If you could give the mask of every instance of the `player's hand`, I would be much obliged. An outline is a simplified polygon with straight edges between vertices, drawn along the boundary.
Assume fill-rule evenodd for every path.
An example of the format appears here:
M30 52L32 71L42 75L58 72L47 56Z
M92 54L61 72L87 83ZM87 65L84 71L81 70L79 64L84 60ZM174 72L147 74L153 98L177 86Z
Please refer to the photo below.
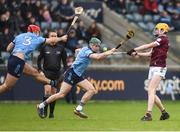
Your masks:
M118 50L115 48L113 48L110 50L110 54L112 54Z
M138 53L137 52L134 52L130 55L134 57L138 56Z
M61 41L66 42L68 37L68 35L65 35L61 37Z
M104 52L108 57L108 55L112 55L113 53L117 51L117 49L116 48L112 48L112 49L105 52Z
M133 56L137 54L137 52L133 49L130 50L126 53L131 56L133 55Z

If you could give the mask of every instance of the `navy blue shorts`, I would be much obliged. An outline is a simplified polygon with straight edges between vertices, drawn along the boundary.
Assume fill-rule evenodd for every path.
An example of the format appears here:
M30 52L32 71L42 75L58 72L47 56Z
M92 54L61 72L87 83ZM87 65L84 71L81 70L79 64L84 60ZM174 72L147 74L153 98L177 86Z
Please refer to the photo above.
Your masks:
M79 76L74 72L75 71L71 68L67 70L64 75L64 82L65 82L73 86L74 85L75 85L80 82L84 80L85 78L83 76Z
M15 77L19 78L23 72L24 66L25 65L25 61L15 56L11 55L8 60L8 73Z

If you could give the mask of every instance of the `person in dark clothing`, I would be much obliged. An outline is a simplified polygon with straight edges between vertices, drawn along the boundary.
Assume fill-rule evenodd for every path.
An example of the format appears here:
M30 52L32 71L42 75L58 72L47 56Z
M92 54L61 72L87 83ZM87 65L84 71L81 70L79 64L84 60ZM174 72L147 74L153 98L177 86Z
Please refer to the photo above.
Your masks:
M39 72L42 74L44 74L47 78L51 79L50 78L58 81L58 86L59 88L62 80L61 71L62 70L61 65L61 61L63 62L64 70L66 70L67 66L66 59L67 57L65 49L63 45L61 44L57 44L53 46L43 45L45 46L41 47L40 54L38 57L37 63ZM57 89L48 85L44 85L44 94L43 101L45 100L50 96L56 93ZM55 101L49 104L50 108L49 118L54 118L54 115ZM57 33L53 31L50 31L48 35L48 37L57 37ZM47 114L48 106L47 106L44 111L47 117ZM41 66L41 61L44 60L43 65L43 69Z
M78 39L76 34L76 30L75 29L71 29L69 33L67 42L66 47L66 48L70 49L73 53L75 53L75 49L80 48L81 47L78 42Z
M3 32L2 33L1 35L0 33L0 47L2 51L6 51L7 44L8 45L11 41L12 39L13 41L13 35L14 34L10 33L9 28L5 28Z
M71 22L73 19L74 15L74 11L70 4L71 3L67 0L59 0L59 4L58 5L54 10L53 12L55 12L60 18L62 22Z
M28 16L27 13L27 12L31 12L32 10L32 5L31 0L24 0L26 1L22 2L20 6L21 14L24 20L25 19L26 20Z
M81 20L80 19L76 32L77 32L77 36L79 40L82 40L87 42L87 35L85 25L83 21Z
M90 40L91 37L96 37L100 39L101 39L101 33L97 25L96 21L92 22L92 23L89 28L88 28L86 32L87 36L87 40Z

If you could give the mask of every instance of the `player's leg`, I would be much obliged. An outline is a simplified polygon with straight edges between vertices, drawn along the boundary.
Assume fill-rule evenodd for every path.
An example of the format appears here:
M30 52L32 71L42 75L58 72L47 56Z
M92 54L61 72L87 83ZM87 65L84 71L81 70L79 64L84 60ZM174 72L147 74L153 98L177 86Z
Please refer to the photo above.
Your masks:
M96 91L93 85L86 79L84 79L84 80L78 83L78 85L86 90L86 92L83 96L81 100L82 105L83 104L86 104L88 100L89 101L90 100L92 96L96 93Z
M44 84L50 84L52 86L56 86L57 84L58 83L54 80L51 80L47 78L43 75L38 72L37 69L33 68L32 66L27 63L26 62L24 68L23 72L26 74L31 76L36 80Z
M155 103L157 107L158 107L161 112L160 120L165 120L169 118L170 116L165 109L165 108L162 103L160 99L156 94L155 96ZM155 73L161 76L161 80L163 78L165 78L165 73L166 75L167 68L165 67L166 68L161 68Z
M8 60L8 64L7 68L8 72L5 80L3 84L1 85L0 86L0 93L4 92L11 89L15 84L20 77L23 71L24 65L25 64L24 60L21 59L15 56L11 55Z
M71 102L71 92L72 88L69 93L65 96L65 100L69 105Z
M86 91L86 92L81 99L80 103L79 104L74 111L74 113L83 118L87 118L87 114L86 116L83 112L82 113L83 107L91 98L96 92L96 91L93 85L86 79L85 79L77 84L79 85L79 86L84 88Z
M44 101L51 96L51 86L49 85L44 85L44 92L43 101ZM44 112L46 118L48 111L47 113L48 108L48 104L46 107L45 105Z
M54 101L50 103L49 106L50 109L49 118L54 118L54 112L56 101ZM51 95L52 95L56 94L57 90L56 88L51 88Z
M161 80L161 77L158 75L153 75L153 76L149 82L148 89L148 106L146 114L141 120L149 121L152 120L152 112L153 106L155 102L156 89L158 86Z
M77 88L76 85L73 85L73 87L71 91L72 91L72 103L75 104L77 103L77 99L76 92Z
M5 80L3 84L1 85L0 86L0 93L2 93L6 91L11 89L15 84L17 82L18 78L11 75L12 74L7 73L6 79Z
M66 94L70 91L72 86L69 84L65 82L63 82L61 86L61 88L59 92L51 96L45 101L41 103L38 105L37 106L38 113L41 118L45 118L44 111L44 107L54 101L65 97Z
M160 99L156 94L155 97L155 103L157 107L158 107L161 112L160 120L165 120L169 118L170 117L169 113L165 110L165 108L162 103Z
M156 89L158 86L161 80L161 77L158 75L154 75L151 80L148 87L148 106L147 110L148 112L152 112L153 106L155 101Z
M70 91L66 96L65 99L67 103L71 103L76 104L77 103L76 90L77 90L76 85L73 85Z
M161 111L165 110L165 109L160 99L156 94L155 96L155 104L159 109Z

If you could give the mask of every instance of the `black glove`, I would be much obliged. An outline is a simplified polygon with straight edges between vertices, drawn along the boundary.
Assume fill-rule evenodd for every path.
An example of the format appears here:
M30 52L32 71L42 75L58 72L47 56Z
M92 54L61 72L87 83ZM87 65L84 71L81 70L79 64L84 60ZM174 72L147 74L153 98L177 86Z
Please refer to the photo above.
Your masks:
M131 53L137 52L133 49L130 50L126 53L131 56L133 54Z

